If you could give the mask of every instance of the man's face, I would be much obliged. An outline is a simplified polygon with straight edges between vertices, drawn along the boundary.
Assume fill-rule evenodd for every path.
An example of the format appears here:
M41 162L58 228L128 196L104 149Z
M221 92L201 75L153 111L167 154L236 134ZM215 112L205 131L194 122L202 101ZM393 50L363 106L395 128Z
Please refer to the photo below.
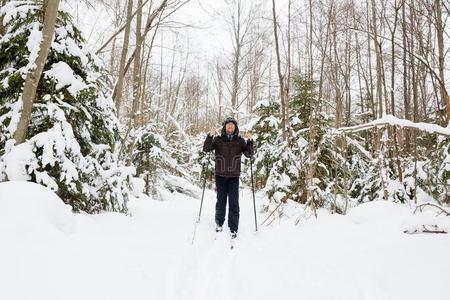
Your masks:
M230 122L228 122L225 127L227 135L228 134L233 134L235 130L235 126L234 123Z

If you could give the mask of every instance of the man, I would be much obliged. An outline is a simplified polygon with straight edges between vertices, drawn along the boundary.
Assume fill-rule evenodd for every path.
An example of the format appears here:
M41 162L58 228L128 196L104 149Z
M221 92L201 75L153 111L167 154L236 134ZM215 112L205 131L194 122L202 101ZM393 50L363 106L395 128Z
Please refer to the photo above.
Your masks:
M251 132L246 133L247 142L240 136L237 122L233 117L228 117L224 122L220 136L214 127L208 134L203 146L203 151L207 152L215 150L215 174L217 194L216 210L215 212L216 232L221 232L224 224L226 208L227 196L229 201L228 220L228 224L231 234L232 239L236 238L238 230L239 220L239 179L241 168L241 156L243 153L246 157L250 157L253 153L253 141Z

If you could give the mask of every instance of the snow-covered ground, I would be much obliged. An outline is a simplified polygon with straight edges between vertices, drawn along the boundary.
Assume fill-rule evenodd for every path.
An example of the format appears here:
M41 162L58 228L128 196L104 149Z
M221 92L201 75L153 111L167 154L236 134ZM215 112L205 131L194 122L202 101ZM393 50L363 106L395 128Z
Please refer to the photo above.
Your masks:
M207 190L201 222L198 226L194 244L191 242L200 201L176 193L166 201L155 201L145 198L133 200L130 204L131 217L116 213L105 213L97 215L73 214L52 192L41 186L24 182L0 182L0 299L59 299L109 299L243 299L450 299L448 284L450 280L450 234L404 234L403 230L432 218L435 222L434 214L413 215L408 207L382 201L365 204L355 208L346 216L334 215L321 211L317 220L311 218L294 227L295 213L279 222L274 222L269 226L262 226L255 234L251 192L244 188L241 192L241 217L240 232L235 249L230 250L228 232L214 233L214 191ZM438 217L442 228L449 229L448 217ZM257 206L265 200L258 194Z

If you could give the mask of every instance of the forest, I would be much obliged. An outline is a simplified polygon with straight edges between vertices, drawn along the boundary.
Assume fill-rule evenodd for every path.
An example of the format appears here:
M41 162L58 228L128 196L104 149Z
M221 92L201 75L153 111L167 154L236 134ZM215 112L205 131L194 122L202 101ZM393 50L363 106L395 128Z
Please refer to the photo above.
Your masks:
M200 220L204 198L208 223L197 232L200 245L207 246L205 238L215 225L213 213L217 189L216 182L217 155L203 151L205 140L210 132L225 130L227 117L239 124L238 136L248 143L250 135L254 150L249 157L242 156L240 187L244 237L258 225L260 231L268 230L267 239L247 239L248 252L259 243L270 242L269 233L281 231L284 238L297 235L276 225L286 223L308 231L310 222L323 222L332 227L337 221L344 235L347 217L355 223L396 215L396 222L401 222L406 214L414 221L393 225L402 236L404 249L410 249L405 233L431 233L436 239L426 252L427 239L418 240L416 258L424 252L433 257L433 250L449 253L450 203L450 4L447 0L159 0L0 0L0 200L20 198L26 190L45 193L42 188L62 201L76 217L82 229L94 221L122 232L113 220L132 228L152 227L152 234L159 238L158 224L166 224L169 232L160 239L170 247L171 236L191 236L191 231L182 234L177 230ZM43 212L46 204L4 206L18 211L4 211L4 216L20 215L26 205ZM138 287L135 297L184 298L183 289L177 294L146 294ZM376 295L370 299L399 298L396 289ZM172 211L179 219L177 228L157 214L171 216ZM284 240L277 240L279 249L272 248L274 266ZM215 281L204 293L194 299L208 299L207 292L214 294ZM338 296L314 298L312 285L305 283L314 299L343 299ZM443 299L442 286L438 287L432 299ZM426 295L412 291L409 299L420 299ZM392 229L391 218L382 224L388 233ZM212 253L202 266L206 268L214 263ZM437 282L449 279L447 268ZM240 299L253 299L244 293L234 295ZM299 239L289 251L303 247ZM199 253L187 251L191 258L201 257ZM224 300L233 296L223 291ZM364 234L358 230L357 236L364 240ZM207 278L202 272L197 279Z
M145 182L145 194L157 196L159 189L176 189L171 182L172 175L200 182L204 172L212 180L210 163L203 169L203 161L211 158L200 151L206 131L219 126L225 117L234 116L244 130L253 130L255 137L255 186L267 194L269 206L290 200L306 204L313 209L323 207L344 214L349 206L378 199L417 203L417 198L436 201L440 205L449 205L450 156L448 120L450 113L450 102L448 93L449 5L446 1L308 1L301 3L294 1L225 1L221 11L213 10L223 26L227 48L199 61L194 50L190 52L188 30L201 31L202 25L184 23L176 18L191 1L93 1L76 4L55 1L2 1L1 73L0 168L3 180L23 177L51 188L76 210L91 212L106 210L125 211L134 175ZM107 34L101 28L91 27L102 34L91 48L74 20L73 13L98 7L108 15ZM250 179L247 161L243 179L247 184Z

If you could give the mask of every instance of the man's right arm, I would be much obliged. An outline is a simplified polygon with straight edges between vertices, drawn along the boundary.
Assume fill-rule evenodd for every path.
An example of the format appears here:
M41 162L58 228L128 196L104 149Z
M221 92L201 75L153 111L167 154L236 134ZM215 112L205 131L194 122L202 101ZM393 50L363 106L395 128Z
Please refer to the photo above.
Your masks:
M204 142L203 147L203 151L205 152L209 152L213 150L214 150L215 143L214 142L214 137L212 135L208 134L205 141Z

